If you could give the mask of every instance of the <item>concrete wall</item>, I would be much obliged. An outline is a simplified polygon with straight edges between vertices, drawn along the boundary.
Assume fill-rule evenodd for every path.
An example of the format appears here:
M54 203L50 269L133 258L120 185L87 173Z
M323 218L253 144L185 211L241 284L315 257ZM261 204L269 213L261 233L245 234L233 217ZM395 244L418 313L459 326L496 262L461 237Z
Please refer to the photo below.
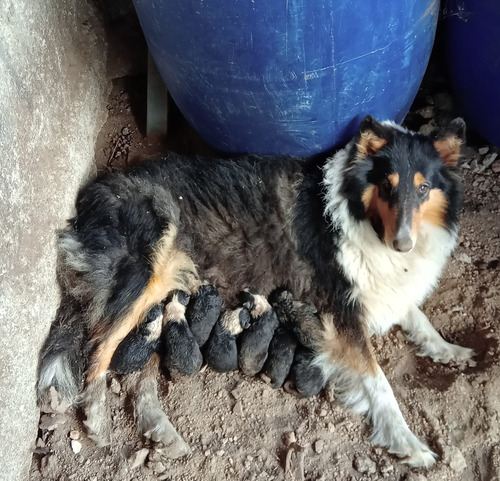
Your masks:
M27 479L33 445L37 434L38 412L35 401L35 388L38 353L56 311L59 293L55 278L55 229L62 227L72 212L76 192L83 181L94 172L93 156L95 139L105 119L105 110L108 87L105 73L106 47L103 30L97 14L89 2L82 0L0 0L0 480L14 481Z

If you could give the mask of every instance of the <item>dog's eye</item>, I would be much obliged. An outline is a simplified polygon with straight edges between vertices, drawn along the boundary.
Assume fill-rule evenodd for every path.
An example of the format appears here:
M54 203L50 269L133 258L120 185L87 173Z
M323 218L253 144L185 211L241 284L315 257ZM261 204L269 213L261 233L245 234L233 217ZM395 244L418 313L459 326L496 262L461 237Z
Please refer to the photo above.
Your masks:
M380 184L381 187L384 192L388 193L392 190L392 186L389 180L389 179L386 178L382 180Z
M424 183L419 186L418 191L420 195L424 195L428 193L429 189L430 188L428 184Z

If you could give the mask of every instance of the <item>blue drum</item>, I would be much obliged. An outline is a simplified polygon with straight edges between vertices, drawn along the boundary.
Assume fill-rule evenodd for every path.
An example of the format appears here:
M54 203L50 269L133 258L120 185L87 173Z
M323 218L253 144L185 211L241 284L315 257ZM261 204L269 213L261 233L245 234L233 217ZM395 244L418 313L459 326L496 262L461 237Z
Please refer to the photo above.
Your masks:
M361 119L367 114L383 119L403 120L414 98L426 68L434 39L439 7L437 0L133 0L152 55L168 89L183 115L208 143L222 151L306 156L327 150L344 142L354 133Z
M445 53L448 60L449 75L456 98L469 124L482 136L491 143L500 146L500 0L450 0L445 13L443 33L445 45Z

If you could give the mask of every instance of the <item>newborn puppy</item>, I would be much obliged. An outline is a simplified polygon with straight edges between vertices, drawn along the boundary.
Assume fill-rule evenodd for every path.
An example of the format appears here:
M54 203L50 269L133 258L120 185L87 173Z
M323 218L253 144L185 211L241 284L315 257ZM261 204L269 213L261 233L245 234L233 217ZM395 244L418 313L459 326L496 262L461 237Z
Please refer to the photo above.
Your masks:
M169 297L170 299L165 306L164 317L164 326L161 337L162 363L162 368L170 372L171 375L179 374L188 375L192 375L200 370L203 360L202 355L199 347L185 317L186 307L189 301L189 294L182 291L174 291Z
M240 334L250 325L251 319L249 311L245 307L241 307L234 310L230 310L223 313L215 325L204 350L207 364L214 370L218 372L227 372L238 368L238 355L236 338Z
M247 290L243 293L244 303L249 309L252 320L251 325L239 336L239 342L238 363L240 368L246 375L253 376L261 371L268 356L269 347L275 331L279 323L275 313L273 309L265 297L253 292Z
M160 336L162 331L163 313L163 306L160 304L156 304L149 310L143 323L139 325L137 329L128 334L115 351L110 364L110 370L118 374L127 374L142 369L154 353L158 350L160 343Z
M270 298L282 328L286 329L297 341L297 346L294 353L286 355L286 346L276 340L276 344L272 343L269 356L283 357L282 363L278 364L280 375L289 368L290 372L288 379L293 386L302 396L309 397L317 394L327 385L321 369L314 362L315 354L319 346L320 336L322 325L314 306L294 300L290 292L283 290L274 293ZM274 354L275 344L277 353ZM271 372L271 377L276 375ZM289 361L291 357L293 362ZM281 380L280 376L277 381Z
M280 325L275 331L269 347L267 359L262 370L263 378L269 381L272 387L276 389L282 387L290 371L294 358L295 351L297 346L297 340L293 333L285 326Z
M315 352L303 346L299 345L296 349L288 380L292 387L296 389L303 397L310 397L316 395L325 387L327 380L326 380L320 367L314 363L315 356Z
M186 310L186 317L191 331L196 341L200 348L204 346L207 341L214 326L220 316L223 300L216 288L212 285L207 284L201 286L197 292L192 296Z

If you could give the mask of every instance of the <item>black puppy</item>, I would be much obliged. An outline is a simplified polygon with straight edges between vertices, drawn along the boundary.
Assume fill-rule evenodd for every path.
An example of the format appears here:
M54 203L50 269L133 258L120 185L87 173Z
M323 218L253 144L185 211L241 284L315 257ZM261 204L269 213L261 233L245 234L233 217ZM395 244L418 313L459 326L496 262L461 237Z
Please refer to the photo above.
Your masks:
M247 290L242 294L244 302L243 305L249 308L252 321L251 325L239 336L239 342L238 363L240 368L246 375L253 376L261 371L268 356L269 347L275 331L279 323L275 313L271 306L265 297L256 293Z
M295 351L297 346L297 340L293 333L285 326L280 325L275 331L269 347L267 358L261 373L268 379L273 388L280 388L284 383L290 371L294 358Z
M199 347L203 347L209 338L211 332L220 315L223 301L216 288L212 285L207 284L201 286L197 292L192 295L186 310L186 318L192 333Z
M215 325L208 341L205 346L205 355L207 363L211 368L218 372L227 372L238 368L238 354L236 337L249 327L251 320L250 312L244 306L234 310L224 312Z
M198 345L188 325L185 315L186 310L189 300L189 296L186 292L180 291L174 291L165 307L165 324L161 335L162 347L162 367L174 375L178 373L185 375L192 375L200 370L203 360L202 355Z
M135 330L130 332L119 345L112 358L110 365L110 370L118 374L127 374L141 369L158 349L160 344L160 336L162 331L163 317L163 305L157 304L149 310L143 323Z

